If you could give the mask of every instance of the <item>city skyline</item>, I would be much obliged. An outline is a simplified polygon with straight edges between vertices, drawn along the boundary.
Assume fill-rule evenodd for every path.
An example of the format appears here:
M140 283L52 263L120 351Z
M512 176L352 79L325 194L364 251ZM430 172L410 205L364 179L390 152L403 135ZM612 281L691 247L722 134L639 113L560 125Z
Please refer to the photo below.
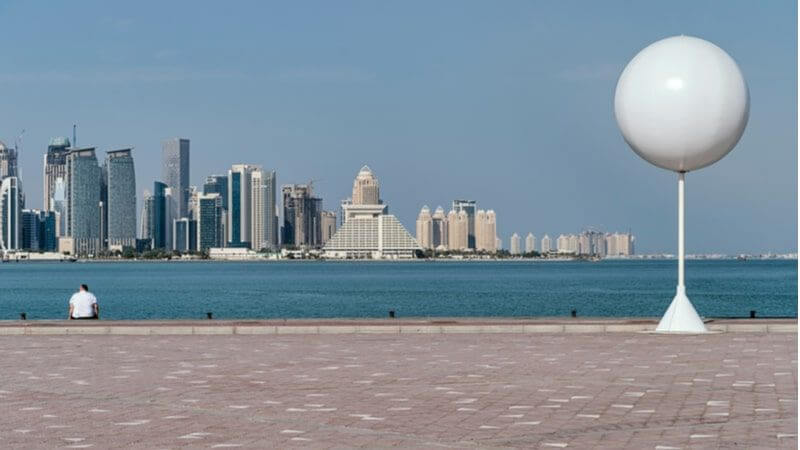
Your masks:
M275 169L280 185L315 179L315 191L330 210L347 196L354 166L369 164L388 187L381 192L400 221L411 229L422 204L448 206L454 198L470 198L499 212L498 234L506 243L513 230L579 230L585 227L610 230L632 229L641 242L640 253L675 252L674 212L677 204L669 176L645 165L627 149L613 122L611 100L616 77L633 54L654 40L680 33L699 35L726 48L741 66L753 95L751 122L739 146L723 162L694 174L688 184L687 252L758 253L796 251L796 24L782 7L730 2L724 12L710 4L683 2L671 5L511 4L502 10L476 4L459 5L467 14L452 19L448 4L322 7L317 13L294 6L272 6L274 14L233 15L221 19L180 5L165 5L161 15L153 16L147 3L135 8L102 5L97 14L87 14L90 3L51 6L56 14L41 15L42 6L11 3L2 7L11 19L8 30L26 44L8 49L9 67L0 79L12 108L0 112L0 138L11 148L20 134L18 162L27 208L40 208L42 156L51 136L71 136L72 124L77 123L78 146L91 145L102 151L134 146L137 161L136 186L147 187L160 176L161 141L172 136L186 136L192 143L191 185L202 186L204 178L242 161ZM20 26L30 20L43 20L45 28L66 19L84 31L54 39ZM240 27L257 19L271 23L279 16L289 24L312 18L316 26L309 34L282 26ZM227 36L222 42L202 32L212 26ZM631 7L640 19L633 25L622 20ZM452 33L445 37L438 32L445 17ZM176 28L171 18L179 14L188 19ZM745 28L759 31L747 37L737 31ZM416 34L407 33L407 23L415 24Z

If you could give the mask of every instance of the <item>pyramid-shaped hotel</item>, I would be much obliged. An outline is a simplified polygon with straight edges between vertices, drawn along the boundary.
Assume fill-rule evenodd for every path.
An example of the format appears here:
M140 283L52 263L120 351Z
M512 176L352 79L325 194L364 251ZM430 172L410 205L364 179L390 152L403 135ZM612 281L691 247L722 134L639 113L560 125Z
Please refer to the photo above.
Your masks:
M368 166L363 166L354 180L352 199L342 206L343 224L324 246L323 257L337 259L410 259L416 257L417 252L422 250L416 240L412 237L395 216L388 214L388 206L380 200L378 180Z

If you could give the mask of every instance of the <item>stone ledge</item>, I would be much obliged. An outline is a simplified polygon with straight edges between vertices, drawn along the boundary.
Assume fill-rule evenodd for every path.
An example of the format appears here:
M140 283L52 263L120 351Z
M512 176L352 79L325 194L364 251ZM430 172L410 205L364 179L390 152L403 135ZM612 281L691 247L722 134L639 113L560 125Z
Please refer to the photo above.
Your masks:
M203 325L178 325L160 326L112 324L90 326L46 325L30 324L15 326L0 326L0 336L19 335L234 335L331 334L488 334L500 333L521 334L552 333L630 333L654 331L656 324L646 323L614 323L510 324L474 324L468 323L440 325L411 325L407 324L365 325L235 325L222 323ZM758 323L707 323L707 329L716 332L745 333L797 333L797 323L771 323L762 321Z

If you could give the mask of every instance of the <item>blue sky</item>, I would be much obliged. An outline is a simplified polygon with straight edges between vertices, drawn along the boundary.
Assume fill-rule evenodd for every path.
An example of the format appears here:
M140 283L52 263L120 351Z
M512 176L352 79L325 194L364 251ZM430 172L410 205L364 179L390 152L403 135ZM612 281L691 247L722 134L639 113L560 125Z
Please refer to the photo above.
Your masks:
M369 164L381 180L383 199L410 230L422 205L448 207L453 198L471 198L498 213L498 232L507 247L510 234L578 232L588 226L611 231L633 229L639 252L673 252L676 244L676 176L647 164L626 147L613 119L613 94L618 76L631 56L653 41L676 34L696 35L718 44L737 60L750 86L752 117L738 148L717 164L687 176L687 252L772 252L797 251L797 14L795 1L548 2L540 1L267 2L137 1L5 2L0 3L3 28L0 124L0 139L10 144L24 128L20 165L29 207L41 207L41 160L50 136L70 135L72 123L78 123L78 144L105 150L134 145L139 192L160 175L160 141L177 135L191 139L193 185L235 163L254 163L278 170L278 184L314 181L329 210L350 193L352 179L362 164Z

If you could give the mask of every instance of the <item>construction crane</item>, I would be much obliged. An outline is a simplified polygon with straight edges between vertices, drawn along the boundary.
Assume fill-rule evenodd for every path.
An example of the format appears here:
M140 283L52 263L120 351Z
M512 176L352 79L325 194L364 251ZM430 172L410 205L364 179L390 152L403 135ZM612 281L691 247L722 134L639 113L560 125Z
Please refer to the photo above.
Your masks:
M308 183L309 190L309 194L310 196L313 195L313 186L314 182L323 181L323 179L310 179L310 181Z
M19 134L15 140L14 145L15 149L18 153L18 148L20 147L22 142L22 138L26 130L24 129L22 129L22 130Z

